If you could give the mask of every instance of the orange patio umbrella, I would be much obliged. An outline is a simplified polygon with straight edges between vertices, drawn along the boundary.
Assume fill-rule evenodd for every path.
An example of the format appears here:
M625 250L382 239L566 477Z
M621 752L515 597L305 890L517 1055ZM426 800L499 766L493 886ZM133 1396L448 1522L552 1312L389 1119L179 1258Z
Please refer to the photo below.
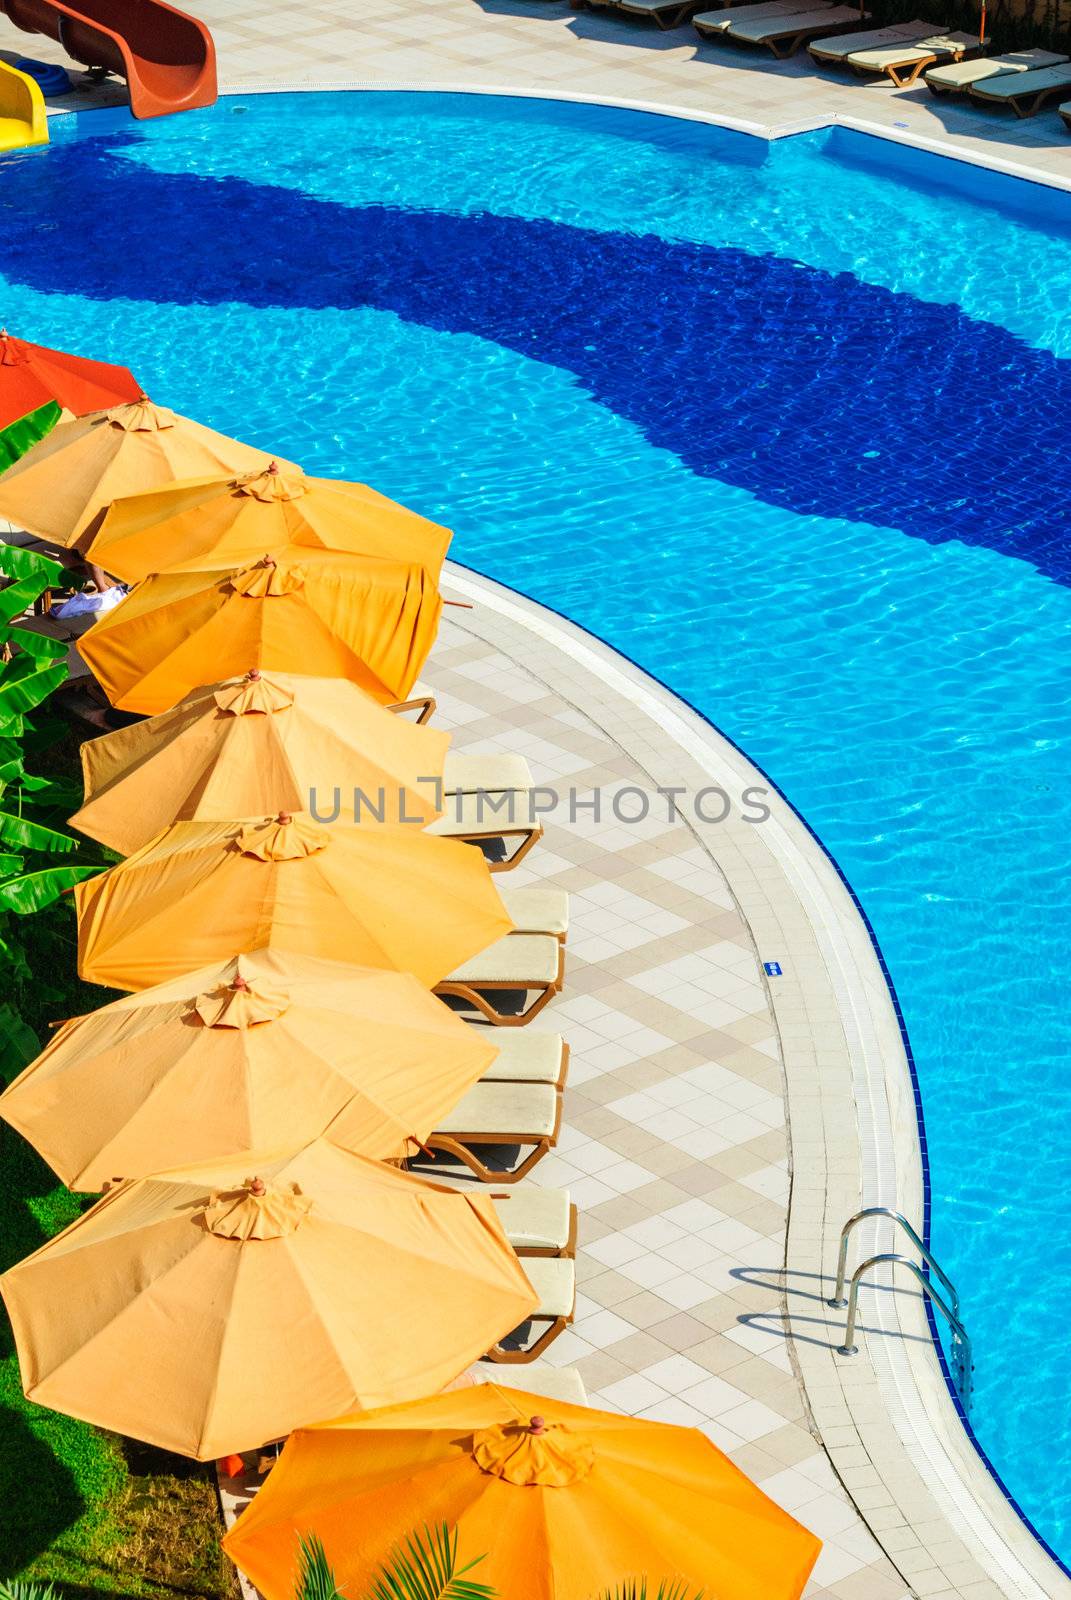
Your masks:
M257 1154L182 1168L115 1188L71 1226L0 1278L28 1398L55 1410L199 1460L259 1446L319 1417L412 1398L441 1387L525 1319L538 1301L500 1226L491 1196L447 1190L319 1141L296 1154Z
M198 685L241 674L253 667L352 680L385 704L405 699L433 644L442 605L438 590L420 566L309 549L298 563L270 557L228 574L201 571L161 574L147 579L82 637L78 648L114 706L149 714L167 710Z
M125 582L135 582L157 571L228 569L251 562L267 551L298 560L304 548L335 550L422 566L436 582L451 536L449 531L394 502L366 485L305 476L297 467L274 463L247 474L204 477L124 498L111 507L88 548L90 558Z
M391 1552L415 1528L445 1523L457 1528L461 1559L482 1557L477 1576L510 1600L587 1600L627 1579L647 1578L652 1593L664 1579L723 1600L799 1600L821 1542L776 1505L697 1430L594 1410L491 1385L477 1385L405 1405L303 1429L291 1438L270 1477L224 1540L224 1549L269 1600L288 1600L293 1593L299 1537L319 1536L343 1593L364 1595Z
M413 974L429 989L458 965L513 928L483 856L466 844L404 827L316 826L306 815L233 823L179 822L125 861L74 888L79 924L79 974L89 982L136 991L251 949L270 948Z
M179 1164L314 1140L346 1108L346 1147L376 1160L402 1157L423 1141L494 1060L498 1049L422 988L414 976L264 950L175 979L71 1021L0 1097L0 1115L28 1139L70 1189L97 1192L118 1178L139 1178Z
M137 400L141 394L141 386L127 368L93 361L18 339L0 328L0 472L4 471L58 422L64 410L75 416L122 402Z
M451 735L396 717L349 681L254 671L244 676L197 689L170 711L84 743L81 748L86 804L70 819L74 827L127 856L176 820L222 821L245 816L312 809L330 817L336 804L345 818L399 824L427 823L440 814L442 769Z
M212 474L263 471L272 459L262 452L158 406L143 397L60 423L28 452L0 481L0 514L31 533L62 546L83 549L97 529L109 504L119 496L139 494L183 478Z

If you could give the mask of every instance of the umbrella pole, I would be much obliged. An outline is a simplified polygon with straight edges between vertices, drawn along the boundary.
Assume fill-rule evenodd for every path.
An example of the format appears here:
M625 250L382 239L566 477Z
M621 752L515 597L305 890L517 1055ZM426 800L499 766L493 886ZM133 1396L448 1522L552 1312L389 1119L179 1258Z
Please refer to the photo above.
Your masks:
M984 46L986 38L987 7L985 1L986 0L982 0L979 29L979 44Z

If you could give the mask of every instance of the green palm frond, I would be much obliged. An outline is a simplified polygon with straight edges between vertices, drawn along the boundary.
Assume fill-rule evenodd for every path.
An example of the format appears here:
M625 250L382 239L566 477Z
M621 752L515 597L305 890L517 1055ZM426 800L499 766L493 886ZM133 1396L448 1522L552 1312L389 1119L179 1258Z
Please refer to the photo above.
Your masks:
M0 1600L60 1600L59 1593L51 1583L46 1585L18 1580L0 1581Z
M478 1556L460 1568L457 1563L458 1534L444 1523L433 1529L425 1526L423 1534L415 1532L408 1537L404 1546L396 1547L370 1590L369 1600L495 1600L496 1592L493 1587L473 1581L466 1576L484 1557Z
M299 1547L299 1574L294 1600L343 1600L321 1540L315 1535L302 1537Z
M624 1580L612 1588L608 1588L597 1595L596 1600L648 1600L648 1582L646 1576ZM667 1580L663 1579L659 1583L654 1600L703 1600L704 1593L703 1589L695 1589L684 1579Z

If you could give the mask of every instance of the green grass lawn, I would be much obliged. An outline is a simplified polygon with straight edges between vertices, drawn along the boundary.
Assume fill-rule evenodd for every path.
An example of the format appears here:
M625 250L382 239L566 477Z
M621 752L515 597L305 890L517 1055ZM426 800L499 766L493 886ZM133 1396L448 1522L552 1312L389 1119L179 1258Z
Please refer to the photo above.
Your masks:
M5 1534L0 1542L0 1578L20 1577L55 1580L65 1597L90 1596L201 1597L205 1600L232 1600L238 1591L232 1569L219 1550L220 1527L212 1469L123 1439L28 1403L22 1395L12 1336L6 1317L0 1315L0 1503ZM90 1201L71 1195L17 1133L0 1123L0 1271L24 1257L73 1220ZM69 903L24 919L32 970L48 976L27 1019L41 1038L47 1038L47 1021L92 1010L114 996L80 983L75 976L75 928Z

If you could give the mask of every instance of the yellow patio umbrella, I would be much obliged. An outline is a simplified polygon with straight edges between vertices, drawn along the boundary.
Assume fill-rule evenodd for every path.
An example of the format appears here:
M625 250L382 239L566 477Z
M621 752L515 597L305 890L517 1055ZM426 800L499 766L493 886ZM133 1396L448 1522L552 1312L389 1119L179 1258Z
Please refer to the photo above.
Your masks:
M415 1527L446 1524L457 1528L462 1559L482 1557L477 1576L510 1600L587 1600L627 1579L647 1578L652 1593L664 1579L723 1600L799 1600L821 1542L775 1504L698 1430L595 1410L492 1385L478 1385L404 1405L303 1429L292 1437L266 1483L223 1541L225 1550L268 1600L288 1600L294 1591L298 1538L315 1534L322 1540L340 1587L346 1594L368 1594L380 1566Z
M135 582L159 571L228 569L251 562L266 552L298 559L305 547L346 552L422 566L436 582L451 536L449 531L396 503L366 485L305 476L298 468L273 463L248 474L196 479L124 498L110 508L88 549L90 558L125 582Z
M177 820L227 820L244 816L311 809L331 817L336 805L344 818L398 824L425 824L440 813L443 764L451 735L391 714L354 684L343 680L253 672L193 691L170 711L83 743L81 751L86 803L70 820L75 827L126 856Z
M58 545L82 549L94 535L109 504L119 496L139 495L186 478L265 472L271 456L143 399L61 422L6 473L0 486L0 514L20 527Z
M385 704L405 699L433 644L442 604L437 590L423 567L309 549L298 563L270 557L229 573L200 571L163 574L146 579L80 639L78 649L114 706L150 714L167 710L195 687L256 668L350 679Z
M496 1218L491 1196L447 1190L319 1141L299 1153L255 1154L182 1168L115 1188L71 1226L0 1278L18 1350L23 1390L29 1399L60 1412L199 1460L257 1447L319 1417L411 1398L441 1387L526 1318L538 1301Z
M306 816L281 816L235 823L179 822L120 864L74 888L79 924L79 974L89 982L136 991L251 949L270 948L412 973L429 989L456 966L510 931L513 927L482 855L463 842L428 835L414 828L317 826Z
M409 1154L479 1078L498 1052L480 1031L468 1027L409 975L265 949L177 978L67 1023L44 1051L0 1097L0 1116L27 1138L69 1188L97 1193L110 1181L144 1176L185 1163L314 1140L346 1108L346 1147L376 1160Z

